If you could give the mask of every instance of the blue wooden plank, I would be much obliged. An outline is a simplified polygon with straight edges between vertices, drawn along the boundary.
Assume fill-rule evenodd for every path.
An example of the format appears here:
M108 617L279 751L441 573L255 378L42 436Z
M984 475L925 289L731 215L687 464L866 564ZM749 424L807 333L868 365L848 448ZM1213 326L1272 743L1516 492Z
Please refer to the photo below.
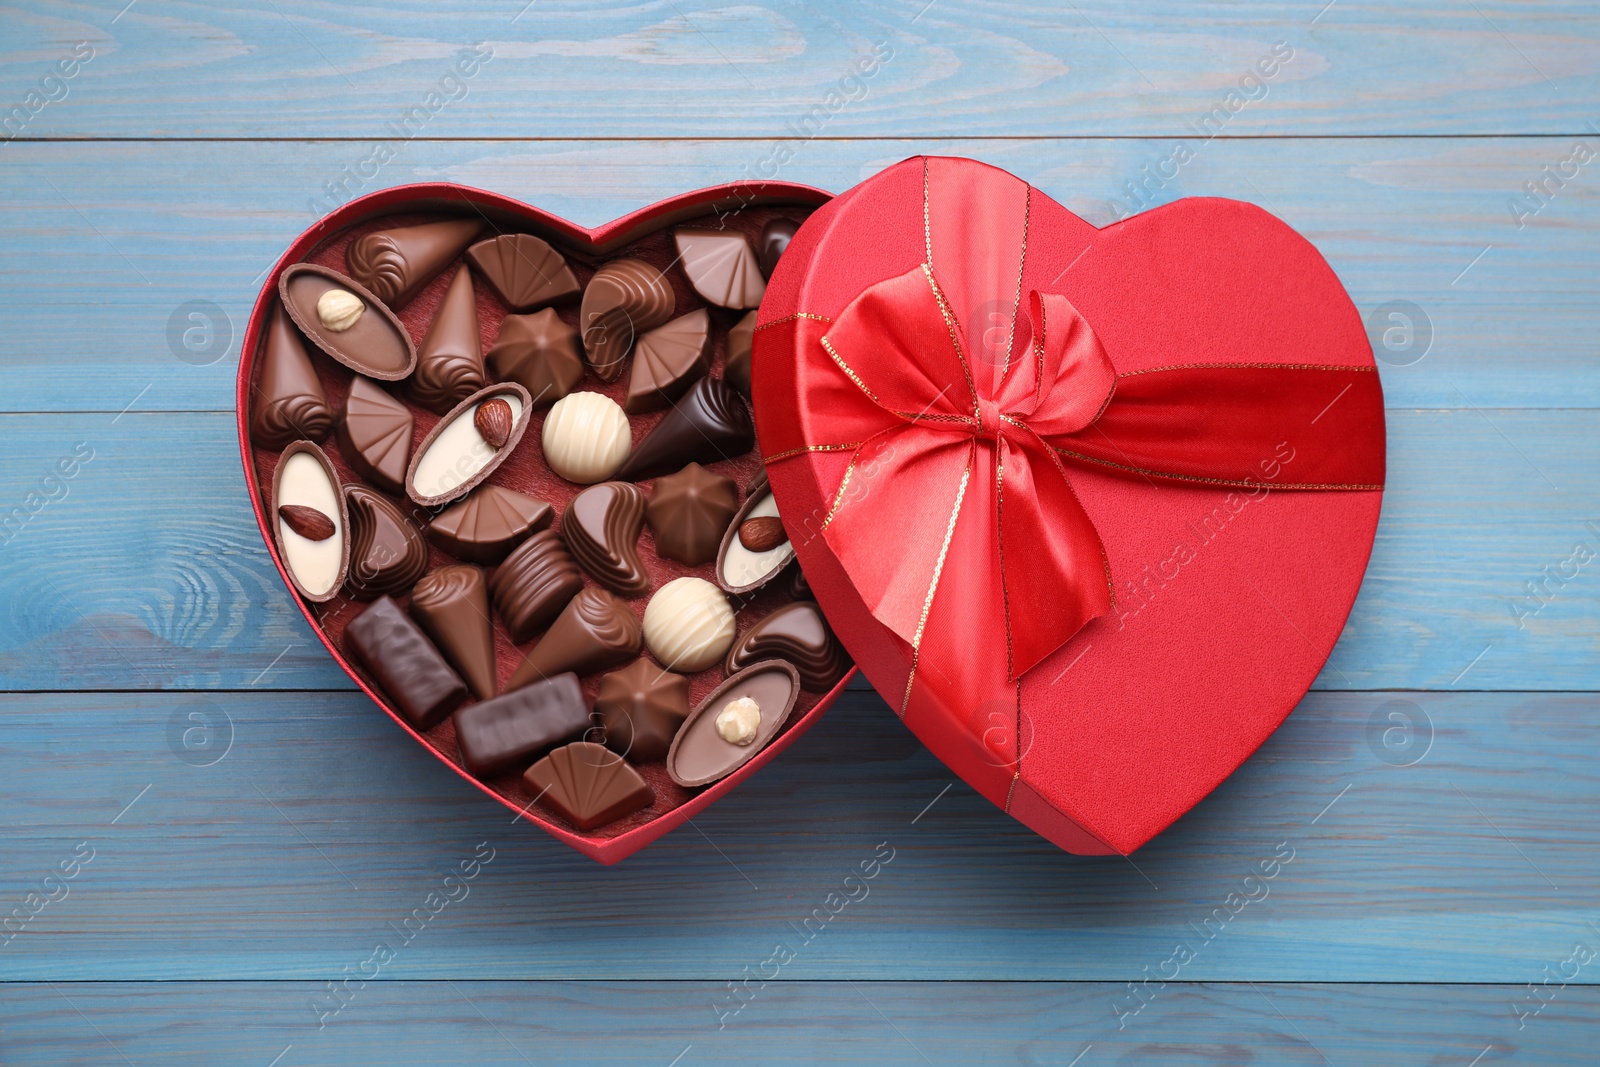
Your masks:
M1174 828L1129 860L1072 858L1030 834L959 784L869 695L849 695L811 732L731 798L620 866L603 869L510 817L445 770L357 694L213 694L22 694L0 698L0 915L22 906L50 872L90 849L93 858L0 949L0 979L49 981L294 979L319 982L359 973L381 941L397 954L377 966L383 979L578 978L729 981L760 972L779 944L793 952L784 980L1009 980L1142 981L1148 973L1189 981L1541 982L1582 941L1600 949L1600 831L1592 815L1600 798L1600 724L1594 695L1314 693L1250 762ZM464 887L443 880L476 855L489 857ZM425 904L436 890L457 896L451 904ZM1193 957L1169 964L1179 944Z
M1009 1064L1271 1064L1286 1067L1389 1067L1401 1063L1451 1064L1521 1062L1550 1067L1585 1067L1593 1062L1592 1036L1600 989L1569 985L1520 1031L1509 1007L1528 994L1524 986L1169 984L1127 1028L1118 1031L1108 1006L1126 990L1121 985L1018 983L773 983L754 996L734 1022L720 1030L709 1006L727 990L711 983L384 983L367 985L338 1018L319 1031L308 1006L323 988L305 983L0 986L0 1005L7 1009L7 1062L15 1067L92 1063L237 1063L297 1067L308 1064L597 1064L715 1065L872 1063L892 1067Z
M0 518L8 522L0 549L0 586L9 594L0 621L0 689L271 687L349 688L349 683L311 635L271 566L246 499L231 414L131 412L0 416ZM1600 412L1507 410L1390 411L1390 487L1363 593L1318 685L1325 688L1446 688L1583 690L1600 688L1600 612L1591 589L1594 563L1574 558L1574 545L1600 546L1593 501L1600 490ZM46 477L82 443L94 456L60 489Z
M1221 110L1228 134L1580 133L1593 118L1600 62L1591 8L1580 0L1456 5L1275 2L1118 4L1112 0L996 6L969 0L784 0L732 5L713 0L636 4L442 4L423 0L347 9L296 0L167 9L147 3L68 12L41 0L8 8L0 25L8 106L28 104L20 129L26 136L395 136L395 127L432 136L789 136L789 130L817 128L832 136L1120 134L1186 136L1189 124ZM40 83L81 42L93 52L68 81ZM451 77L461 51L478 43L486 59ZM1251 81L1276 44L1290 59Z

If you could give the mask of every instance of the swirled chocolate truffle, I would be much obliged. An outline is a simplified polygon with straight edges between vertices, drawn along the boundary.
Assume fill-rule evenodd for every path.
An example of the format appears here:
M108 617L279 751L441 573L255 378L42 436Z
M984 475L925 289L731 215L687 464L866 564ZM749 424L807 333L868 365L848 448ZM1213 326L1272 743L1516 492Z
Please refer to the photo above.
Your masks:
M586 674L616 666L636 656L641 648L641 630L639 620L627 603L608 591L597 587L586 587L573 598L506 684L507 691L566 672Z
M603 381L611 382L620 377L627 357L638 335L661 325L671 318L675 308L675 298L671 288L660 271L641 260L626 258L604 264L591 278L584 292L580 312L580 328L589 364Z
M646 503L643 491L633 484L624 482L606 482L588 488L572 499L561 519L561 534L573 556L587 572L603 585L624 597L638 597L649 591L652 582L638 551L638 538L644 522Z
M412 298L470 245L483 230L481 219L458 219L372 232L356 239L346 250L346 260L351 276L391 308L398 308Z
M794 665L800 676L802 688L812 692L827 692L850 670L851 661L832 633L816 604L811 601L798 601L783 606L756 622L737 639L728 650L724 666L725 672L731 675L762 660L783 659Z
M262 368L254 390L250 436L260 446L278 451L297 438L322 441L333 426L333 417L316 372L297 332L280 301L271 316L261 360Z
M552 622L583 587L583 577L555 530L546 529L532 535L513 551L497 569L490 584L496 610L505 623L512 641L519 644L527 641Z
M479 333L475 297L469 271L462 267L453 277L418 352L418 364L410 382L412 395L418 403L440 414L446 413L462 400L485 386L486 375Z
M428 559L427 547L415 525L396 506L380 493L365 485L351 484L344 489L350 522L351 556L345 589L357 599L372 599L381 595L398 593L412 586L425 573Z

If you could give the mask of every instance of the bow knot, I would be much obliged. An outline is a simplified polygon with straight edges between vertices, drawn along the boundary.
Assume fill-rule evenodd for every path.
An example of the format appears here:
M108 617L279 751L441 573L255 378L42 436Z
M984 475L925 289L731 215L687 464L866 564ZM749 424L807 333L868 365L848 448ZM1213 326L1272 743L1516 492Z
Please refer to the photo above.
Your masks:
M1002 422L1002 416L998 405L986 397L980 396L977 403L978 417L974 432L976 437L988 441L998 441Z

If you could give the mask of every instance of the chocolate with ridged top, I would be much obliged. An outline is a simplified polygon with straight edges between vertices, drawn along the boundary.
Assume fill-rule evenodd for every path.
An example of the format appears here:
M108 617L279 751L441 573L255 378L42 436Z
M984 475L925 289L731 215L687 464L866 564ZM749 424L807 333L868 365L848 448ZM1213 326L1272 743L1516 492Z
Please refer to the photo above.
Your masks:
M658 556L698 567L715 559L728 524L739 509L738 490L733 480L714 473L697 463L690 463L677 473L658 478L653 486L646 512Z
M322 442L333 426L333 415L313 365L281 301L271 315L261 357L261 371L255 386L252 403L251 438L261 447L278 450L298 438Z
M484 226L480 218L448 220L420 225L372 232L353 241L345 252L351 276L391 308L397 308L410 300L477 238Z
M410 461L415 419L410 409L370 379L357 375L352 382L337 429L337 439L341 453L354 470L373 485L390 493L402 493L406 471Z
M576 675L562 674L456 711L454 718L457 743L465 767L479 778L490 777L527 765L543 751L582 734L592 723Z
M497 381L516 381L529 391L534 407L548 406L571 392L581 381L584 374L578 331L560 319L553 309L547 309L528 315L509 315L503 320L498 338L485 357L489 371Z
M415 525L391 501L369 486L353 484L344 489L350 522L351 558L346 583L346 592L358 599L371 599L381 595L398 593L412 586L427 571L428 549Z
M710 463L735 458L749 452L755 446L755 430L749 409L741 396L720 378L702 378L674 405L651 431L633 450L616 474L619 480L640 481L678 470L689 462Z
M608 591L597 587L585 587L566 606L504 687L509 690L568 671L586 674L611 668L637 655L642 647L642 633L639 619L627 603Z
M765 225L757 243L757 256L762 274L769 279L799 227L799 223L787 218L774 218Z
M678 398L699 378L705 375L711 364L712 336L709 312L702 308L678 317L640 336L636 343L628 393L624 407L628 413L635 414L662 409Z
M832 633L814 601L798 601L783 606L757 621L736 639L728 651L724 665L726 673L732 675L761 660L782 659L794 664L799 674L802 688L812 692L827 692L850 670L851 661Z
M624 364L637 336L666 322L675 311L675 297L665 277L654 267L638 259L625 258L603 264L591 278L584 292L580 312L580 329L588 361L600 379L610 382L620 377Z
M411 393L418 403L440 414L446 413L463 399L484 387L486 380L471 273L464 267L455 272L418 352L417 368L410 382Z
M680 261L694 288L705 300L722 307L738 309L757 308L765 292L765 281L748 238L740 231L681 227L673 233Z
M408 722L418 730L430 730L460 705L468 696L465 684L413 620L409 618L393 599L384 595L346 625L343 638L348 654L375 679Z
M758 311L750 311L728 331L723 374L723 379L748 398L752 389L751 364L754 333Z
M588 573L603 585L624 597L638 597L649 591L652 582L639 553L638 540L645 518L646 497L638 486L625 482L604 482L586 489L571 500L561 520L561 534L573 556Z
M479 564L496 564L502 562L515 546L530 534L549 527L554 519L554 511L550 503L492 484L484 484L463 500L446 509L430 522L426 531L429 539L458 559Z
M440 649L468 683L475 696L480 700L492 697L496 690L495 660L492 626L489 616L488 595L482 571L471 564L455 564L432 571L415 584L411 596L411 612Z
M595 743L580 740L553 751L524 772L524 782L528 791L580 830L593 830L650 806L655 798L653 790L633 768L618 755Z
M523 311L577 297L581 289L565 259L546 242L532 234L504 234L475 243L466 252L467 260L512 311Z
M690 710L688 679L663 669L647 658L642 658L622 670L606 674L601 680L594 707L608 747L637 763L657 762L665 758L673 737Z
M524 643L553 621L583 587L583 577L555 530L546 529L532 535L512 552L497 569L490 584L495 609L505 623L513 643Z

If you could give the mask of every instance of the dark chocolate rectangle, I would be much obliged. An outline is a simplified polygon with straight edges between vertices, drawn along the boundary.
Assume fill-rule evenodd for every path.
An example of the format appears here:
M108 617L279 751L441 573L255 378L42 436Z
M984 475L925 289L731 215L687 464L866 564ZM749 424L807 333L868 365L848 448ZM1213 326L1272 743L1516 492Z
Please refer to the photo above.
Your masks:
M541 752L583 733L592 723L576 674L566 673L512 691L495 698L460 709L454 716L458 743L464 763L472 773L482 778L528 767Z
M442 721L468 697L465 684L423 632L392 598L384 595L348 623L344 632L346 650L378 683L410 723L418 730L427 730Z

